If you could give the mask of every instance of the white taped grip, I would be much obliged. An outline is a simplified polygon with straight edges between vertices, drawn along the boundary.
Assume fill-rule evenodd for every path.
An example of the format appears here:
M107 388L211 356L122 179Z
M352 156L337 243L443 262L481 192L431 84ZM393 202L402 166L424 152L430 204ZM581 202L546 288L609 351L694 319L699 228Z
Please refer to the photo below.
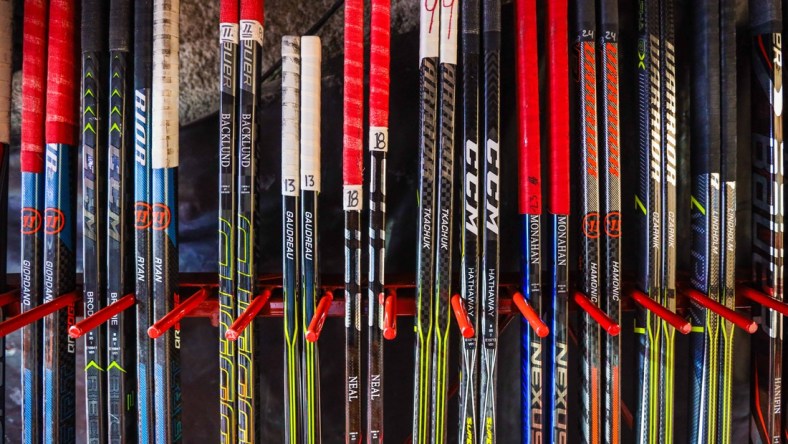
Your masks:
M170 168L177 167L179 162L179 20L179 0L154 0L153 44L152 93L152 146L151 150L152 168Z
M321 45L320 38L315 36L308 36L301 39L301 57L302 61L301 78L301 184L302 190L320 191L321 181L320 171L321 167L320 159L321 153L320 139L321 135L320 127L321 101Z
M419 40L420 56L420 60L427 58L435 58L439 56L440 11L441 0L420 0L420 36Z
M301 67L300 38L295 36L284 36L282 40L282 162L281 170L282 178L282 195L289 196L298 196L300 189L299 173L300 139L300 95Z
M10 114L12 66L12 21L13 9L11 0L0 0L0 144L10 144Z
M442 0L441 18L440 55L440 63L444 63L457 65L458 25L459 14L457 14L457 0Z
M239 32L237 23L220 23L220 43L239 43Z
M256 42L262 46L263 42L263 27L261 23L255 20L241 20L240 23L241 32L240 33L240 40L252 40Z

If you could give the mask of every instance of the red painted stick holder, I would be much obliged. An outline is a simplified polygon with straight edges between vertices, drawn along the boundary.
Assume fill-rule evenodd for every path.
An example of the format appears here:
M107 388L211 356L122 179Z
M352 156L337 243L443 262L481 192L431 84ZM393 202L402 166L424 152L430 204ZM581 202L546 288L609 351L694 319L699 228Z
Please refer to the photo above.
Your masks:
M136 304L135 294L131 293L124 296L113 303L97 311L92 315L73 325L68 330L68 335L75 339L80 337L108 321L116 315Z
M574 301L595 321L611 336L616 336L620 334L621 328L619 324L614 321L585 295L582 292L576 291L573 294Z
M152 339L156 339L163 335L168 330L177 324L183 318L197 308L207 297L209 293L205 288L201 288L188 298L179 304L172 310L148 328L148 334Z
M318 340L328 314L329 309L333 300L333 293L327 290L317 305L315 312L305 333L305 339L310 342L314 343Z
M691 323L684 318L655 301L643 292L639 290L632 290L630 293L630 297L637 303L644 308L652 312L673 327L680 333L686 335L691 332Z
M48 302L39 305L31 309L6 320L0 324L0 337L3 337L19 329L37 321L59 310L74 304L81 299L81 293L78 289L59 296Z
M381 303L383 303L384 307L383 332L383 337L387 340L392 340L396 338L397 334L397 292L395 287L388 290L388 295L384 297L384 293L380 294Z
M2 308L13 303L19 303L19 289L14 288L0 294L0 308Z
M451 304L453 312L462 336L465 338L470 338L474 337L476 333L466 309L464 302L459 294L455 294L451 299Z
M512 296L512 301L529 324L532 329L538 337L543 338L549 335L549 328L541 319L536 311L528 304L521 292L517 292Z
M238 317L232 324L225 333L226 339L233 341L237 340L245 329L266 305L270 298L272 293L270 289L265 289L260 295L256 296L243 312Z
M717 314L748 333L752 334L757 331L757 324L751 319L738 313L735 311L713 300L697 290L688 288L683 291L689 298L701 306Z
M763 292L747 286L742 285L742 286L737 287L737 293L763 306L776 311L784 316L788 316L788 304L782 301L776 299L768 295Z

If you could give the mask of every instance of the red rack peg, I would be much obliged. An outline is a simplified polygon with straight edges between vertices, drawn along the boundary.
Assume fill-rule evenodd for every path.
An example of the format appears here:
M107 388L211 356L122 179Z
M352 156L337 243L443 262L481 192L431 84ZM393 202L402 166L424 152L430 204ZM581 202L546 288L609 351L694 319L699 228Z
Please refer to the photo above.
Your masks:
M207 298L209 292L204 288L202 288L179 304L172 310L148 328L148 335L153 339L157 339L176 324L184 317L200 305L201 302Z
M81 293L76 290L57 297L50 301L39 305L29 310L0 323L0 337L4 337L10 333L39 320L61 309L74 304L81 298Z
M69 336L75 339L80 337L111 319L111 318L136 304L135 294L131 293L124 296L113 303L99 310L92 315L73 325L68 330Z
M228 329L225 334L226 339L232 341L236 341L240 336L244 330L265 306L271 296L271 289L265 289L262 293L254 298L251 303L247 306L246 310L242 313L238 317Z
M471 322L462 300L459 294L455 294L451 299L451 304L454 314L456 320L462 336L465 338L470 338L474 337L476 333L474 327Z
M397 335L397 296L396 289L391 289L383 302L384 307L383 330L383 337L387 340L394 340ZM384 295L382 292L379 297L383 299Z
M617 336L621 330L620 325L615 322L604 312L581 292L577 291L573 294L574 301L599 324L610 336Z
M700 305L708 309L731 322L738 327L751 334L755 333L757 330L757 324L750 319L709 298L704 294L694 289L685 289L684 292L688 297Z
M737 292L747 298L761 305L776 311L784 316L788 316L788 304L778 300L756 289L746 286L737 286Z
M15 303L19 301L19 289L12 289L8 291L0 294L0 308L4 307L12 303Z
M691 332L691 323L674 312L666 308L646 295L646 294L638 290L634 290L629 294L636 302L659 317L672 326L680 333L686 335Z
M538 337L543 338L549 334L549 327L542 321L537 313L527 302L524 297L520 292L516 292L512 298L513 302L527 321Z
M329 309L333 300L333 293L327 290L319 302L312 319L306 331L305 337L307 341L314 343L318 340L328 314Z

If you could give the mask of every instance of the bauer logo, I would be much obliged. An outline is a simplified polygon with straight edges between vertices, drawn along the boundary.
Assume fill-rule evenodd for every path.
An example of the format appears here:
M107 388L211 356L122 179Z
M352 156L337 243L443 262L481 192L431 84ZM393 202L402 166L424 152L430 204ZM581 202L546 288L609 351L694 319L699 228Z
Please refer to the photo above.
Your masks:
M153 205L152 210L152 228L155 230L160 231L164 230L168 228L171 220L171 213L169 207L163 204L158 203Z
M151 206L146 202L136 202L135 205L134 216L135 214L135 229L140 230L144 230L150 228L152 224L151 211Z
M47 208L44 215L45 225L45 234L57 234L61 232L65 224L65 217L62 211L56 208Z
M35 208L26 207L21 209L21 234L26 235L37 233L41 228L41 224L42 220L41 213Z

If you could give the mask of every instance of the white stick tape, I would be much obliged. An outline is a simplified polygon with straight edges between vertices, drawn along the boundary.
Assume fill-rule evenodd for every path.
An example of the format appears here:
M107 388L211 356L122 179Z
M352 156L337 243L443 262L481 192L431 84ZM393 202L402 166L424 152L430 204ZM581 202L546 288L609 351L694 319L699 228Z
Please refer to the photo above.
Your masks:
M300 38L295 36L285 36L282 40L282 162L281 170L282 174L282 195L289 196L298 196L300 189L299 172L300 152L300 112L301 50Z
M303 190L314 191L320 191L321 147L320 143L321 131L321 122L320 118L321 110L321 43L319 37L309 36L301 38L301 53L302 63L301 78L302 82L301 95L301 186Z
M152 168L170 168L177 167L179 163L179 10L179 0L154 0L152 93L152 145L151 150Z
M440 55L440 63L444 63L457 65L457 41L458 27L457 23L459 18L457 11L457 6L458 0L442 0L441 17Z

